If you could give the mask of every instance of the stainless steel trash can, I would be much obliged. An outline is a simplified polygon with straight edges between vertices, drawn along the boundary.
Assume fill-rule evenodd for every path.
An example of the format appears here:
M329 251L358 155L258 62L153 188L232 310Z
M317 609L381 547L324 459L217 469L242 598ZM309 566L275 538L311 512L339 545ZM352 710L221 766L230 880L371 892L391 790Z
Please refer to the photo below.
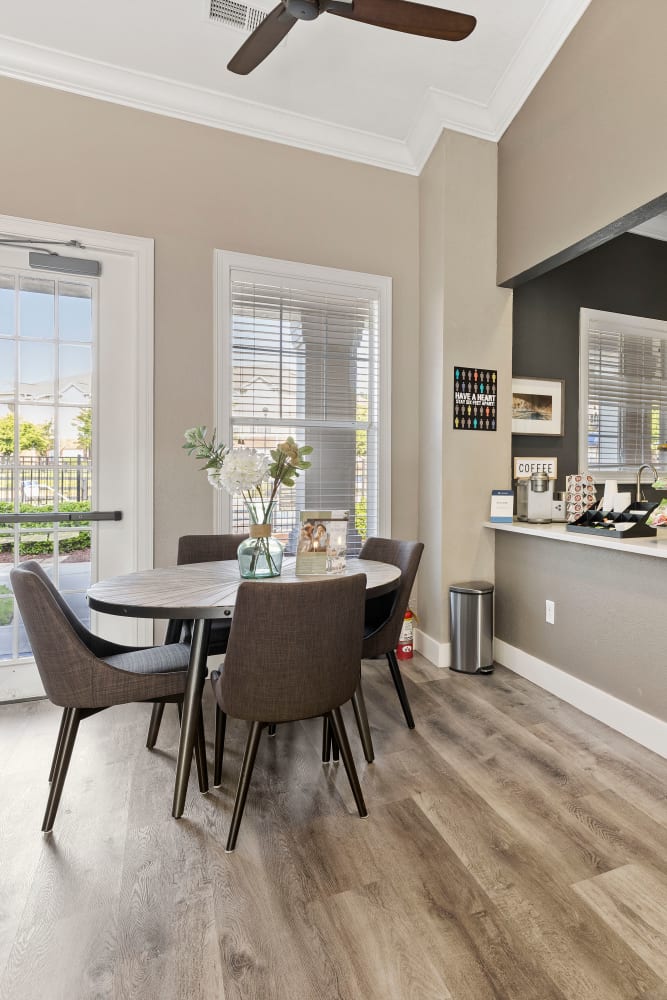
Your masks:
M450 586L450 615L451 669L459 672L487 674L493 672L493 584L486 581L470 581Z

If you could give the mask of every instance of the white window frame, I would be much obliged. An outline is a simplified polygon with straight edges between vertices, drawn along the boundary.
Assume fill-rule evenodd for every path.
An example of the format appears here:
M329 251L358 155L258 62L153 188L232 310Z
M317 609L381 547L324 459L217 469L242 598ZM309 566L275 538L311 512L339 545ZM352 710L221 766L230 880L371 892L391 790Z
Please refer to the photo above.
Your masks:
M259 280L265 279L267 275L317 284L347 286L351 294L371 292L378 297L379 370L378 375L379 406L378 463L378 535L391 537L391 401L392 281L390 277L276 259L216 249L214 255L214 382L215 424L223 441L231 422L231 374L232 362L231 307L231 275L236 269L257 274ZM221 490L217 492L214 520L215 531L230 532L232 500Z
M658 337L667 340L667 322L659 320L586 308L580 308L579 372L579 414L578 467L580 471L588 472L588 424L589 380L588 362L589 334L592 323L601 322L608 329L645 336ZM625 467L616 469L594 470L595 480L603 484L608 478L625 484L635 482L637 469Z

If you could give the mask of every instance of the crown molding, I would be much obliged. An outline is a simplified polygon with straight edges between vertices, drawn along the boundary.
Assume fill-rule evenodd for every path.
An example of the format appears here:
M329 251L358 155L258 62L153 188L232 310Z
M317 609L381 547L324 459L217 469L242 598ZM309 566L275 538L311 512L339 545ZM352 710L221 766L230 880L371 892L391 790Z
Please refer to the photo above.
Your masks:
M557 0L556 3L546 4L534 25L500 80L489 102L489 110L494 122L495 141L500 139L512 120L517 114L571 32L590 5L591 0Z
M532 29L504 74L487 104L464 100L454 95L432 88L428 91L421 111L406 140L415 174L420 174L443 129L458 131L497 143L514 117L518 112L572 30L590 4L591 0L558 0L558 4L547 4Z
M99 62L0 35L0 75L84 96L242 134L410 174L417 173L404 141L347 127L209 90Z
M472 101L432 88L427 91L409 133L404 140L363 131L164 78L103 63L0 35L0 75L158 114L416 176L420 174L443 129L449 129L497 142L536 84L591 0L559 0L545 5L537 21L496 88L488 104Z

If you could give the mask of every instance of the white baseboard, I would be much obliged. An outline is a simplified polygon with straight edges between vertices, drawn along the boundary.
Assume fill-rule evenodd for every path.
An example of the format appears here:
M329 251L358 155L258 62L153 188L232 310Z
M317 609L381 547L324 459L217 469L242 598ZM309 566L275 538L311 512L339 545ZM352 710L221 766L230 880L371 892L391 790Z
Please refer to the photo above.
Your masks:
M667 723L611 695L524 651L496 638L494 642L494 657L497 662L629 738L667 759Z
M419 629L414 629L414 647L416 651L420 653L434 665L440 668L448 668L451 663L451 648L450 643L440 643Z
M0 703L34 698L45 697L45 692L35 662L31 661L26 663L14 663L10 665L0 666Z

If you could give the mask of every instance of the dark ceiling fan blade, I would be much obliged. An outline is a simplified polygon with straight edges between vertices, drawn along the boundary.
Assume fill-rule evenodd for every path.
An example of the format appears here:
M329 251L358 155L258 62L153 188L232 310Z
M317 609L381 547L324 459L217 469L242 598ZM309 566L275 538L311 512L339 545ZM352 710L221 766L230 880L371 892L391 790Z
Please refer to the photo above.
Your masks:
M466 38L475 28L476 20L474 16L406 0L355 0L351 3L331 1L324 6L326 11L342 17L398 31L445 40L456 41Z
M277 7L273 9L254 31L235 54L227 65L227 70L245 76L259 65L285 37L297 21L287 10L285 4L281 2Z

